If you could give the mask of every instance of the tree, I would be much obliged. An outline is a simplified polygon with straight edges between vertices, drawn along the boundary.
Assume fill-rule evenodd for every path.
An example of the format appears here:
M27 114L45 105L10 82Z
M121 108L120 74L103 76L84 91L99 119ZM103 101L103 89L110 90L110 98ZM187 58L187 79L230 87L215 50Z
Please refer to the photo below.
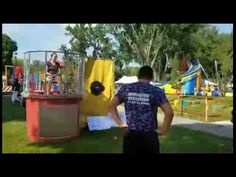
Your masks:
M105 24L98 24L94 26L85 24L81 24L74 27L67 26L68 35L72 37L70 42L72 47L71 50L79 52L81 57L89 57L86 51L89 47L93 47L92 57L109 57L113 59L116 65L115 70L116 76L121 77L124 73L124 67L133 61L142 65L150 65L154 70L154 77L155 81L162 82L166 80L172 80L176 79L178 70L182 71L183 59L193 58L197 58L204 67L204 68L211 78L215 77L214 67L215 54L218 52L214 51L221 42L217 39L218 33L217 29L209 25L193 24ZM108 38L108 34L114 36L115 41ZM221 69L229 71L222 66ZM171 69L171 74L167 75L167 74Z
M175 67L179 65L179 62L177 58L177 54L172 60L171 65L171 75L170 73L171 77L171 81L175 81L178 77L178 73L177 70L178 72L178 67Z
M68 49L65 45L62 45L60 49L64 54L62 58L64 60L66 67L62 69L61 73L64 77L64 82L66 82L67 86L67 92L68 90L68 86L73 83L75 83L76 78L77 80L77 75L76 71L78 67L78 60L75 58L80 56L77 55L77 53L73 52L72 49ZM76 90L75 88L74 91Z
M18 59L14 59L12 64L14 64L16 66L23 66L24 64L24 59L16 58Z
M123 49L123 44L120 45L115 39L115 41L111 39L110 27L109 25L99 24L93 26L89 24L78 24L73 27L69 26L66 27L67 32L66 34L70 36L71 36L70 45L71 43L71 51L75 51L79 53L80 57L85 58L91 57L96 58L108 58L113 59L114 62L116 66L115 69L115 77L117 78L121 77L123 73L122 70L125 65L129 63L130 60L132 60L132 56L127 53L119 49ZM86 51L86 50L91 47L93 48L92 56L89 55ZM65 50L65 45L64 48Z
M46 67L44 62L39 60L33 60L31 67L33 68L31 68L34 72L38 73L36 72L40 72L44 73L45 71L45 69Z
M194 58L199 59L199 60L205 71L210 79L213 79L214 77L215 70L214 65L214 61L213 52L215 49L217 45L218 41L217 42L218 31L216 28L208 25L206 25L206 26L198 31L193 37L195 41L196 50L194 53Z
M93 47L93 50L92 57L100 57L111 58L115 56L116 54L116 50L112 47L114 47L114 43L107 37L108 31L105 24L98 24L94 26L90 24L76 24L74 27L68 26L66 28L67 33L66 34L72 37L70 41L72 51L75 51L79 53L81 57L86 58L84 57L89 57L86 51L89 47Z
M17 43L11 39L8 35L4 34L2 34L2 56L3 62L2 69L3 73L5 71L5 67L3 66L8 65L12 65L12 60L13 54L16 50L17 52Z
M117 38L119 42L123 47L121 50L122 52L126 52L133 56L136 62L142 65L144 64L149 65L154 69L154 73L155 79L159 81L163 79L165 71L166 71L169 64L169 58L174 57L177 53L180 57L178 58L183 58L183 56L188 54L192 54L195 49L195 47L192 42L191 37L202 25L182 24L181 25L177 24L126 24L122 25L110 25L111 33Z
M209 25L206 25L193 35L194 43L197 49L194 53L195 58L199 59L200 62L208 76L210 80L215 80L213 81L218 82L222 91L225 92L225 88L227 84L230 80L233 72L233 61L232 38L233 40L232 34L219 34L217 29L216 28ZM215 66L215 61L218 63L217 68Z
M233 35L232 33L230 34L220 34L217 39L218 42L216 47L213 52L213 59L215 59L219 64L217 69L218 70L214 72L218 75L216 76L218 79L220 87L224 93L226 90L226 86L228 82L232 79L233 75Z
M126 24L122 25L118 24L120 25L110 25L111 32L117 39L121 45L120 49L123 53L127 53L130 57L128 58L134 58L136 62L142 65L144 64L149 65L153 67L158 55L159 49L160 51L161 41L162 35L160 35L159 30L160 25L144 24ZM156 71L155 68L154 71Z
M128 66L126 67L125 67L123 71L124 71L124 75L129 76L137 76L138 72L140 68L138 67L132 67Z

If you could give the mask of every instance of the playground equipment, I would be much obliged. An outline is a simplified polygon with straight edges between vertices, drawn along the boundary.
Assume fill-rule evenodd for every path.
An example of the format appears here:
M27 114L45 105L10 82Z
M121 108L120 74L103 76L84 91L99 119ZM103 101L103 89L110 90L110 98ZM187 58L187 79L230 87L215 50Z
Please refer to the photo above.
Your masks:
M5 71L6 81L6 85L10 84L11 82L10 83L11 78L13 80L18 79L18 80L22 78L23 76L23 70L22 66L15 66L9 65L5 65ZM12 76L10 71L10 74L8 74L8 68L12 68L13 72L12 71Z
M15 79L18 79L19 80L23 78L23 70L22 66L15 66L9 65L5 65L5 76L2 77L3 84L2 85L2 93L4 94L8 94L12 93L12 85ZM12 69L12 71L10 70L8 69Z
M13 69L13 80L18 79L19 80L23 78L23 70L22 66L14 66Z
M188 61L188 65L189 69L182 75L181 76L181 81L183 84L183 94L186 95L194 95L194 89L195 87L197 91L199 91L201 86L201 64L196 60L191 59L189 60Z
M13 70L14 66L10 65L5 65L5 74L6 80L4 81L6 81L5 85L7 85L7 86L11 84L12 84L13 79L12 81L14 73L12 76L11 71L10 71L9 75L8 72L9 70L7 69L12 69L12 74L13 72Z
M83 61L79 58L77 53L65 53L58 51L30 51L24 53L24 67L23 88L23 92L26 102L26 111L27 133L31 142L56 142L71 139L80 136L80 105L82 98L83 78ZM61 67L62 79L62 88L64 88L64 95L50 95L48 96L44 95L44 90L46 71L46 65L49 55L54 52L59 55L60 59L65 63L65 67ZM36 61L36 57L40 54L45 57Z
M184 74L180 75L181 81L179 82L183 84L182 89L182 94L185 95L194 95L195 91L197 92L201 89L202 81L201 76L201 72L203 69L203 68L199 61L195 59L189 59L187 62L188 69ZM166 94L175 94L179 91L176 89L174 89L172 83L168 82L164 84L158 84L155 86L161 87L159 88L164 89ZM207 95L210 96L211 93ZM207 87L206 89L208 89ZM207 86L208 88L208 85Z

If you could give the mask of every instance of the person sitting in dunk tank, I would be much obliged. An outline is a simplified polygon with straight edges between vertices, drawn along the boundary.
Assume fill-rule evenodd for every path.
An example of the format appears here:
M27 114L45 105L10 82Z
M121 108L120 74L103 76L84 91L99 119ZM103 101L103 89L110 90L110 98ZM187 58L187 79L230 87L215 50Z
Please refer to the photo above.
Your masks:
M50 92L52 83L57 82L57 85L58 83L60 93L63 94L63 91L61 87L61 79L60 68L60 64L57 60L57 55L54 51L51 55L51 57L50 61L47 62L46 71L47 69L46 81L47 85L46 83L46 95L50 95Z

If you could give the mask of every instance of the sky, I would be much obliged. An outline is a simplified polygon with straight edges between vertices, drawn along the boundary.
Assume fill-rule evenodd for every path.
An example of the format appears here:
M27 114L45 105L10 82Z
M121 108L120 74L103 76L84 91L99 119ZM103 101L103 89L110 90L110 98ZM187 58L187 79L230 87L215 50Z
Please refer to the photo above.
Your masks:
M61 46L63 44L67 45L67 47L70 47L69 41L70 37L65 35L66 31L65 28L67 24L3 24L2 27L2 32L3 34L7 34L12 40L16 41L18 46L17 57L22 58L24 57L24 52L32 50L58 50ZM233 24L211 24L214 25L218 28L220 33L230 33L233 29ZM88 51L90 55L93 49L91 47ZM75 24L69 24L73 26ZM110 37L112 36L107 35Z

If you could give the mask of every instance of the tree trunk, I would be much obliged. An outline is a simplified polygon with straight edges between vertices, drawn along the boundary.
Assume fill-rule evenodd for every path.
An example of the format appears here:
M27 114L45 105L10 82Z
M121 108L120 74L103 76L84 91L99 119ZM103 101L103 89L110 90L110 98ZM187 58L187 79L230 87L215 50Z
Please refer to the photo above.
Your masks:
M214 83L216 83L216 79L214 71L212 69L211 76L211 77Z
M159 60L159 66L157 67L159 67L158 71L159 69L158 73L159 71L158 77L160 78L158 80L160 83L161 79L161 60Z
M154 82L158 81L157 80L157 73L155 68L153 68L154 76Z
M221 78L219 79L220 81L219 85L220 91L223 95L221 96L225 96L226 88L226 83L224 83L224 78Z
M163 77L161 78L165 79L168 65L169 57L168 59L168 54L166 53L165 57L166 55L166 61L164 70L163 75Z
M156 80L154 81L160 82L160 77L161 79L160 75L161 71L161 66L160 59L158 62L154 64L155 68L153 67L155 71L155 78Z

